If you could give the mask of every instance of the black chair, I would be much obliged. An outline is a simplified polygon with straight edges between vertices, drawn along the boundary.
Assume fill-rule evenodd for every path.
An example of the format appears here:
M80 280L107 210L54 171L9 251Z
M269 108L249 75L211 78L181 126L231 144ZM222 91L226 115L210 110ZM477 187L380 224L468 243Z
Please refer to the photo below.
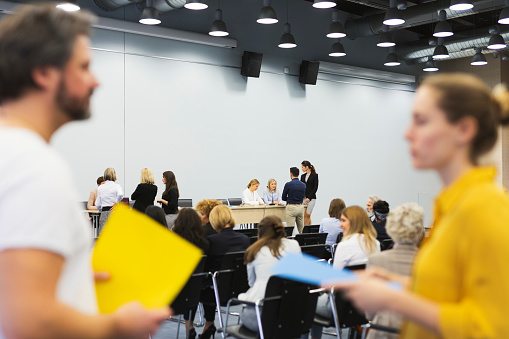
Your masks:
M312 245L308 245L302 246L300 247L302 252L317 258L318 259L329 259L330 255L330 253L327 257L326 252L329 253L326 249L327 246L324 244L316 244Z
M310 245L321 244L325 244L326 239L328 233L310 233L304 234L297 234L294 239L298 241L300 246Z
M244 261L245 251L239 252L230 252L225 254L222 261L220 270L213 273L212 278L214 293L219 321L219 326L218 333L224 328L221 312L221 306L227 306L228 300L235 298L241 293L246 292L249 288L247 277L247 270ZM223 337L224 339L224 333L222 333Z
M320 225L306 225L308 226L304 226L302 234L303 233L318 233Z
M247 302L236 299L232 299L228 302L227 313L228 313L230 306L241 304L252 306L257 310L257 320L259 329L259 333L250 331L241 324L226 327L226 335L242 339L286 339L299 338L303 333L308 333L313 321L314 312L316 307L318 293L311 290L317 287L310 285L274 276L269 279L266 289L265 298L254 302ZM228 324L228 315L226 321L226 325Z
M365 313L359 313L352 303L344 297L342 292L336 292L332 289L328 292L333 318L331 319L325 318L315 314L314 323L324 327L329 327L334 326L336 330L337 339L341 339L341 334L340 329L344 328L348 328L350 333L349 337L352 337L352 329L357 326L361 326L369 323L364 314ZM367 265L362 265L348 266L344 268L352 271L365 269Z
M338 243L342 240L343 236L343 232L340 232L337 237L336 242L337 243Z
M381 251L383 251L387 250L392 249L394 245L394 241L391 239L385 239L380 242Z
M255 243L258 239L258 236L251 236L250 238L249 236L250 243L251 245Z
M229 204L228 199L214 199L220 202L224 205L228 206Z
M192 199L178 199L178 207L193 207Z
M171 305L174 314L178 316L177 339L179 334L181 320L182 316L185 312L189 312L189 319L191 319L191 315L192 309L196 308L199 304L200 292L203 286L205 280L209 273L203 273L207 256L204 255L184 287ZM186 337L187 339L189 334L186 328Z
M231 206L240 206L242 203L242 199L240 198L228 198L229 204Z
M286 226L284 227L287 237L288 237L292 236L293 232L295 226Z
M258 229L256 228L249 228L247 229L234 229L234 231L245 235L249 237L257 236L258 234Z

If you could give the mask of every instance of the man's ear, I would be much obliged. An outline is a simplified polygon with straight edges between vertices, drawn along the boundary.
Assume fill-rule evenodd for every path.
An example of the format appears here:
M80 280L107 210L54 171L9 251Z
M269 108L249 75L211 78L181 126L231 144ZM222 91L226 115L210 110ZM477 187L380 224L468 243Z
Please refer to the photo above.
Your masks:
M56 87L59 82L59 71L52 67L42 67L36 68L32 71L32 78L35 84L39 89L46 90L52 90Z
M462 144L470 144L477 134L479 128L479 124L476 118L471 116L467 116L460 119L457 124L457 132L458 142Z

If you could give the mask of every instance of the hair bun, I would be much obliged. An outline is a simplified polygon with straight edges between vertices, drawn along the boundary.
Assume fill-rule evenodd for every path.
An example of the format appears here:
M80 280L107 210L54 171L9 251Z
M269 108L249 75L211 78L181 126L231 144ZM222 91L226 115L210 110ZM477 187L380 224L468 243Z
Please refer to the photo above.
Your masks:
M509 92L506 85L501 83L501 84L496 85L492 92L492 97L498 105L497 119L501 125L509 125Z

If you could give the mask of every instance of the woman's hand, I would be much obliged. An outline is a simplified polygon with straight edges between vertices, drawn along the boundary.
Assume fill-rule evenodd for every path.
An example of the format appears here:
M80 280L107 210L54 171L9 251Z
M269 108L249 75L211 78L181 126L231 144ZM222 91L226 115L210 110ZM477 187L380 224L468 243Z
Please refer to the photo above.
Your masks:
M107 281L109 280L111 276L109 272L101 271L98 271L94 272L94 280L97 282L102 282Z
M372 266L366 269L361 275L366 278L376 278L381 279L387 281L393 281L399 283L406 289L410 286L410 278L406 276L394 273L378 267Z
M356 307L361 310L368 313L374 313L379 311L388 309L390 305L398 296L401 292L397 291L389 286L386 281L378 278L368 278L364 277L354 282L350 283L330 284L323 287L333 287L338 291L343 291L346 297L351 300Z
M166 200L162 199L157 199L157 203L164 204L164 205L168 205L168 202Z
M264 205L264 202L259 202L259 205Z
M306 204L309 204L310 200L311 199L306 198L305 201Z

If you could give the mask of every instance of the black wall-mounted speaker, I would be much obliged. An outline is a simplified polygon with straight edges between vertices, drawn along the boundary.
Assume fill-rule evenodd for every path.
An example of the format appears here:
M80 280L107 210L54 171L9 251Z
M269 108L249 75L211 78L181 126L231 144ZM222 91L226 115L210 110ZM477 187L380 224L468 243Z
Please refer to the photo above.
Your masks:
M242 57L242 62L241 75L248 77L252 77L259 78L260 74L261 67L263 54L261 53L257 53L253 52L245 51Z
M299 80L299 82L305 84L316 85L319 67L319 62L315 61L309 61L303 60L300 67Z

